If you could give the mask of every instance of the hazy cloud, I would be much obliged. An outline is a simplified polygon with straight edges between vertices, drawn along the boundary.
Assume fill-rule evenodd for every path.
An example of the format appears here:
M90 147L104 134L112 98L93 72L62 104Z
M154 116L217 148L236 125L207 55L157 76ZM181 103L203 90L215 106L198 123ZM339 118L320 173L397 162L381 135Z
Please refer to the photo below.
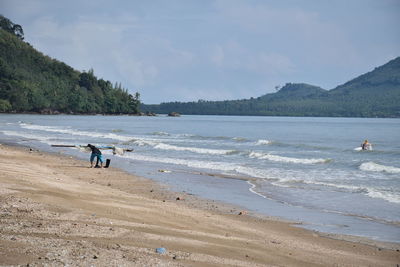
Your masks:
M154 103L177 100L184 101L203 99L232 99L254 97L273 91L275 86L290 82L306 82L330 89L391 59L400 55L399 13L400 1L392 0L355 0L321 1L291 0L283 1L261 0L209 0L199 1L191 0L115 1L74 0L68 1L36 0L1 0L2 14L24 27L25 40L44 53L65 62L78 70L87 70L93 68L97 76L114 82L120 82L132 92L139 91L145 103Z

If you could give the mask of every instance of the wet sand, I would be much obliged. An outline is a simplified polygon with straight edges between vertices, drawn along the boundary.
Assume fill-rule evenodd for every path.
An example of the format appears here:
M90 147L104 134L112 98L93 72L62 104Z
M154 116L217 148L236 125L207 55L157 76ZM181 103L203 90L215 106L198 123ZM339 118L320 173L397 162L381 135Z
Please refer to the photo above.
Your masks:
M118 169L90 169L89 163L60 155L49 154L24 148L0 145L0 265L59 266L200 266L395 266L400 263L400 245L369 241L365 244L356 239L352 242L335 239L293 226L286 222L252 216L233 207L183 194L171 192L150 180L131 175ZM167 250L164 254L157 253L156 249L162 247Z

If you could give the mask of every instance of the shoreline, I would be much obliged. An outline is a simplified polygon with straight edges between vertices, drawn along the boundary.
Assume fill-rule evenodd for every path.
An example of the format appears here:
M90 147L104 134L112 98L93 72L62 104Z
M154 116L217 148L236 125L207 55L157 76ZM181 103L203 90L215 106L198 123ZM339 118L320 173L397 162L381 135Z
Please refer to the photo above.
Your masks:
M136 114L128 114L123 113L119 114L95 113L79 114L81 113L65 113L61 112L51 113L29 112L0 112L0 114L13 115L33 115L56 116L65 116L63 115L70 116L123 116L146 117L174 117L176 116L168 116L168 113L155 113L151 112L149 113L145 112L141 112ZM180 113L180 116L176 117L186 116L221 116L221 117L225 116L256 117L273 117L304 118L331 118L336 119L334 118L347 119L400 119L400 116L396 117L381 117L373 116L369 117L359 116L360 117L354 116L304 116L282 115L251 115L217 114L188 114Z
M173 266L216 266L226 264L244 266L272 265L299 266L369 265L380 266L394 265L400 263L400 245L360 238L325 234L296 227L291 223L243 212L235 206L199 198L188 194L171 191L151 180L133 175L112 167L108 169L89 169L89 163L66 155L37 151L31 151L27 148L0 144L0 180L1 220L3 226L0 235L0 264L12 265L23 264L39 265L46 264L95 264L100 266L119 265L147 266L166 264ZM157 247L165 247L168 253L160 255L155 252ZM338 237L352 241L336 240Z

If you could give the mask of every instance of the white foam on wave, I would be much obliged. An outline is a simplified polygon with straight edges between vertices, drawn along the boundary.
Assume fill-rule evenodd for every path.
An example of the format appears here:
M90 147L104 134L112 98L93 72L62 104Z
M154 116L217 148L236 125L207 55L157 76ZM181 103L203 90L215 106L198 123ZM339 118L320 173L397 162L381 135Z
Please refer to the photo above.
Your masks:
M142 138L140 139L132 139L131 138L130 143L140 146L150 146L156 149L164 150L177 151L186 151L201 154L223 155L227 155L231 154L235 152L235 150L234 150L213 149L194 147L189 147L172 145L164 143L154 139L146 139Z
M158 132L152 132L151 135L162 136L170 136L170 134L166 132L160 131Z
M106 139L112 139L122 141L128 141L132 139L131 137L126 136L118 135L114 133L107 133L91 132L75 130L75 129L64 128L53 126L32 125L30 124L21 123L20 126L25 129L36 130L50 132L66 134L78 136L84 136L101 138Z
M383 199L393 203L400 203L400 196L397 194L392 193L390 192L386 192L378 191L374 189L368 189L368 193L367 194L369 197Z
M168 164L181 165L186 166L191 168L206 169L231 173L233 172L238 174L242 174L257 178L268 178L269 172L265 170L248 167L238 165L233 163L212 161L193 160L189 160L177 158L173 158L169 157L168 158L162 157L164 158L143 155L135 154L126 154L120 157L136 160L151 162L163 163Z
M318 181L308 180L294 180L290 181L282 179L280 179L278 183L273 183L274 185L282 187L292 187L287 185L287 182L292 183L300 183L316 185L325 186L341 189L345 189L347 191L354 193L358 193L366 195L372 198L382 199L392 203L400 203L400 195L392 192L387 192L387 190L365 186L348 185L344 184L338 184Z
M10 136L22 137L23 138L35 140L42 142L45 142L51 139L52 138L48 137L39 135L32 134L30 133L19 132L13 131L0 131L4 134Z
M376 198L385 200L392 203L400 203L400 195L394 193L388 192L383 189L374 188L370 187L362 186L355 186L339 184L327 183L320 183L318 184L339 188L347 189L351 191L361 193L366 195L372 198Z
M359 167L360 170L365 171L379 172L396 173L400 173L400 168L396 167L388 166L383 165L372 162L364 162L366 163L362 163Z
M324 159L316 158L318 159L313 158L309 159L305 158L294 158L281 156L256 152L252 151L249 155L250 158L253 158L264 159L272 161L290 163L305 164L309 164L326 163L330 161L330 159Z
M272 141L268 140L261 139L257 141L256 144L257 145L268 145L272 143Z
M192 168L203 169L226 172L229 174L235 173L245 175L251 177L269 180L278 180L271 183L276 186L289 187L288 184L293 183L299 183L310 184L333 187L347 190L351 192L364 194L370 197L379 198L394 203L400 203L400 195L369 187L358 186L352 185L338 184L320 181L282 178L282 173L273 169L266 170L243 166L232 163L211 161L190 160L175 158L161 158L136 154L126 154L121 157L135 160L168 164L180 165ZM253 193L265 198L265 196L255 191L255 186L252 186L249 190ZM252 185L254 183L247 182Z
M245 142L248 140L246 138L242 137L234 137L231 139L237 142Z
M267 197L262 194L257 192L256 190L255 192L256 185L252 183L249 181L246 182L250 185L249 192L250 190L250 192L255 194L261 197L266 199Z
M129 136L124 136L113 133L103 133L82 131L71 129L52 126L33 125L29 124L21 123L21 127L26 129L43 131L59 133L72 135L93 137L97 138L112 139L126 142L130 142L136 145L141 146L146 146L146 145L154 147L156 149L164 150L185 151L202 154L225 155L230 154L236 152L233 150L211 149L192 147L187 147L171 145L160 142L156 139L149 139L143 138L137 139L133 139ZM167 133L159 132L159 135L170 135Z
M137 160L151 162L163 163L170 164L181 165L193 168L208 169L222 171L234 171L237 167L235 164L231 163L216 162L196 160L190 160L175 158L167 157L169 158L163 157L164 158L143 155L135 154L127 154L120 157L122 157Z
M183 151L187 151L202 154L225 155L230 154L236 152L233 150L211 149L202 148L194 147L184 147L171 145L163 143L159 143L153 146L153 147L157 149L166 150Z

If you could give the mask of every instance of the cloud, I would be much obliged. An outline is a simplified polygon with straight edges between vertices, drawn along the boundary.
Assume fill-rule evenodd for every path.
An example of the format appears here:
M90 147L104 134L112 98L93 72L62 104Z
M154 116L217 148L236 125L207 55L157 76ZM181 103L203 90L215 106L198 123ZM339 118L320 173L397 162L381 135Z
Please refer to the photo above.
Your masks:
M38 50L45 51L53 57L64 61L79 70L87 70L94 67L95 74L113 82L118 81L134 90L138 88L157 84L160 72L169 71L191 64L195 57L192 53L185 50L175 48L170 41L149 33L137 34L137 30L144 27L133 16L112 19L108 16L82 17L70 23L61 23L53 16L43 16L35 20L29 28L30 34L33 38L29 38Z
M227 43L218 45L215 46L210 56L210 61L218 68L240 70L262 74L262 75L273 76L281 74L289 74L295 72L295 64L285 55L273 52L263 51L252 51L235 42L232 41Z
M73 0L65 2L46 0L2 0L3 15L22 25L25 33L25 40L44 53L65 62L78 70L87 70L93 68L96 75L112 82L120 82L132 92L139 90L145 103L180 100L219 99L254 97L274 90L274 86L288 82L307 82L329 89L399 55L398 12L400 8L398 1L384 0L378 2L371 0L335 1L331 2L298 0L277 1L267 0L216 0L198 1L166 0L144 1L119 1L115 3L104 0Z
M310 9L306 9L299 5L291 4L281 5L273 3L269 1L230 1L222 0L217 2L216 6L224 20L236 25L242 32L242 35L250 38L254 38L258 37L259 41L264 44L264 58L269 57L270 60L276 59L278 64L282 67L283 62L283 58L289 58L306 63L310 61L314 64L328 61L337 61L344 53L351 57L357 54L357 50L350 41L349 37L339 25L324 18L322 14ZM271 55L281 55L279 56L269 56Z

